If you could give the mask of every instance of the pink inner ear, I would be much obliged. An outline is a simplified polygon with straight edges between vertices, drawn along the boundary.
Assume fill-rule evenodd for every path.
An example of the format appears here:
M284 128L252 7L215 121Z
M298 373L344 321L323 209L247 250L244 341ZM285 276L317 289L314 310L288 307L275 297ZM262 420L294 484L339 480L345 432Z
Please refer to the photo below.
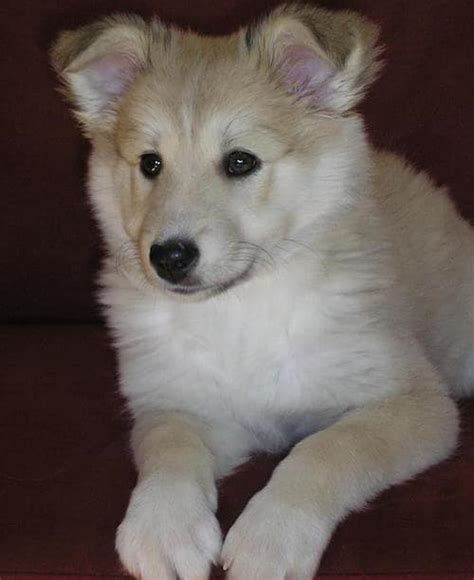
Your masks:
M135 77L139 69L139 64L128 55L121 53L113 53L100 58L89 65L85 71L85 76L91 89L97 93L106 101L107 99L122 95L128 86Z
M312 97L315 103L323 102L328 96L330 92L329 82L337 72L331 64L321 57L312 49L304 46L290 45L284 48L280 65L286 79L290 93L303 96L308 95Z

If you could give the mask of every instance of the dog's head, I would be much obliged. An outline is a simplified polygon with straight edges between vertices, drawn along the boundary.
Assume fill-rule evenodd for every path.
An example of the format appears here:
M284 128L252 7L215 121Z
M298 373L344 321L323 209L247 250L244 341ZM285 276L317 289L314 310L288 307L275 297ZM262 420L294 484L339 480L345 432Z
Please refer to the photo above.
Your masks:
M171 292L205 297L229 287L271 266L277 254L303 248L305 239L345 206L359 176L366 156L362 126L352 111L378 70L375 26L356 14L292 5L278 8L264 20L226 37L208 38L170 28L156 21L148 24L138 17L118 15L75 31L63 33L53 49L53 64L65 83L65 89L83 129L94 145L90 169L90 194L109 249L130 276L142 276L146 283Z

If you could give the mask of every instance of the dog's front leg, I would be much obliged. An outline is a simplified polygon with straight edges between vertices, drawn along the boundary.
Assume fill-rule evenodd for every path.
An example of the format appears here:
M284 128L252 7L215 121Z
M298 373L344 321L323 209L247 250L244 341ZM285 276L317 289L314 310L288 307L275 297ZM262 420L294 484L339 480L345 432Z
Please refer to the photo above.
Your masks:
M446 457L455 445L458 428L457 412L454 404L436 385L431 388L406 391L377 402L373 402L350 413L332 426L301 441L275 471L268 485L252 499L227 536L221 558L230 579L236 580L310 580L317 569L322 554L337 523L352 510L359 508L377 493L391 485L402 481Z
M215 482L215 463L213 455L204 442L202 436L204 427L189 417L179 414L161 414L163 415L141 417L136 421L132 436L132 445L138 470L138 481L131 497L126 515L117 532L116 546L122 562L131 574L144 580L174 580L177 576L182 579L207 579L212 561L217 559L221 545L221 535L219 526L214 514L217 506L217 496Z

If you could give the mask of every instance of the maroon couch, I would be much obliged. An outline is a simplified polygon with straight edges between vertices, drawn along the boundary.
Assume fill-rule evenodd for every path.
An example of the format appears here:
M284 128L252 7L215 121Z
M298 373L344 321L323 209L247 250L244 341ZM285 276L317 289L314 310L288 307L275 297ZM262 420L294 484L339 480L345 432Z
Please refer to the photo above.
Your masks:
M148 16L156 12L165 20L211 33L229 31L277 3L270 0L3 0L0 7L2 86L1 124L0 267L1 282L0 325L0 578L123 576L113 550L114 532L123 514L135 477L127 447L128 422L118 393L113 357L93 299L93 277L100 255L99 237L87 209L84 192L84 176L87 148L55 88L56 81L48 63L47 49L57 32L118 9L132 10ZM439 182L447 184L465 217L474 218L474 117L472 109L474 53L472 30L474 3L470 0L325 0L325 6L356 8L382 24L387 69L364 105L370 135L375 143L403 153L418 166L428 169ZM463 431L461 443L455 456L408 483L384 493L363 512L351 515L339 528L323 560L320 574L339 577L404 578L474 578L474 401L462 401ZM277 458L259 457L222 484L219 517L226 530L254 492L266 482Z

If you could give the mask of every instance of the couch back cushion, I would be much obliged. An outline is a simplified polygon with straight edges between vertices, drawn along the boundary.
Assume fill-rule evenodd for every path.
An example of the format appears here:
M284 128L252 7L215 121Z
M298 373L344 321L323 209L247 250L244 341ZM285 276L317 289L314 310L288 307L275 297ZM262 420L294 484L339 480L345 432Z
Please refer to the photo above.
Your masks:
M87 207L84 183L88 146L77 130L65 104L56 90L57 82L48 61L48 47L60 30L77 26L118 10L135 11L148 18L155 12L165 21L207 33L228 32L279 3L271 0L195 0L189 3L170 0L43 0L39 2L18 0L6 4L0 24L4 52L1 56L3 105L0 109L0 124L2 128L0 217L2 296L0 303L0 320L17 321L89 321L97 318L98 311L94 304L94 275L100 259L100 238ZM466 217L474 218L474 141L474 116L472 112L474 45L472 38L474 3L443 0L419 0L409 3L404 0L327 0L319 3L330 8L351 8L361 11L381 24L387 64L385 72L373 88L363 107L371 137L376 144L403 153L420 168L425 168L441 183L450 185L453 197Z

